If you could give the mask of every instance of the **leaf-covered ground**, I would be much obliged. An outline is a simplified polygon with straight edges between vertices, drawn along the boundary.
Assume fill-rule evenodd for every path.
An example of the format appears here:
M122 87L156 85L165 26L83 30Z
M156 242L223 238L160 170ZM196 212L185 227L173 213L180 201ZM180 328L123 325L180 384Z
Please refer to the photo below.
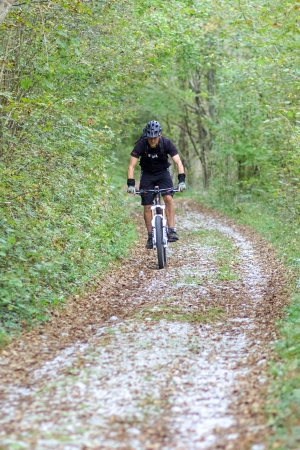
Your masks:
M180 241L170 248L168 266L158 271L155 252L144 249L145 234L140 209L134 213L140 229L140 238L130 256L119 268L113 267L108 275L100 281L97 290L83 298L70 299L65 310L53 313L52 321L24 335L2 351L0 360L1 388L0 448L7 449L148 449L242 449L262 450L266 448L270 430L265 422L263 411L266 400L268 384L267 368L272 352L270 343L276 339L275 322L288 298L283 271L269 247L249 229L236 225L230 220L183 200L178 202L177 218Z

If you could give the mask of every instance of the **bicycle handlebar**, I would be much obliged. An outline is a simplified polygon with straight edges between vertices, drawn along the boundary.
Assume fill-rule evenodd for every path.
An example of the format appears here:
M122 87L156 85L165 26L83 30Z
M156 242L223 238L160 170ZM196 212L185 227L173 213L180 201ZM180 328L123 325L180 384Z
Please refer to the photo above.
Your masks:
M135 193L141 195L145 193L155 193L155 194L164 192L168 192L168 191L172 193L176 192L180 192L177 186L176 188L172 188L156 189L151 189L143 190L145 189L136 190Z

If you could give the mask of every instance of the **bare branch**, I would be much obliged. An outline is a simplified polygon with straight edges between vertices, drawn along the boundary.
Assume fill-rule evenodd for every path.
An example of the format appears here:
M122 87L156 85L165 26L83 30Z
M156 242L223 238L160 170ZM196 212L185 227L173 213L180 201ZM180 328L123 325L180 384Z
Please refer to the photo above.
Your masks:
M5 52L4 54L2 66L0 72L0 84L1 84L3 76L7 61L8 54L9 50L9 46L11 37L11 31L8 36L8 38L6 44Z

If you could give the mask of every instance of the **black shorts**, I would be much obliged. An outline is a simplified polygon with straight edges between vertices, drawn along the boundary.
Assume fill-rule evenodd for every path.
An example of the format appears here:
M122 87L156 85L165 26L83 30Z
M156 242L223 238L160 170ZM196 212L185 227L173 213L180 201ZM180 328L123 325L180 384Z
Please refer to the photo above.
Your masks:
M155 186L159 186L160 189L172 188L173 186L172 178L168 169L165 170L156 174L148 172L142 172L140 180L140 184L139 188L145 190L150 189L154 189ZM146 193L141 196L142 199L141 204L144 205L152 205L155 194L151 193ZM173 195L173 193L169 193L165 192L167 193L162 193L162 196L167 195Z

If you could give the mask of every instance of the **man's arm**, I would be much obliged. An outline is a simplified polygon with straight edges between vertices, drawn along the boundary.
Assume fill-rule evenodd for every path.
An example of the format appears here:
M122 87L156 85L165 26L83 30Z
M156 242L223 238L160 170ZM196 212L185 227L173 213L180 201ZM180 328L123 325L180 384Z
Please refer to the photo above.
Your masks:
M127 178L130 179L134 179L134 170L136 165L139 159L132 156L130 158L127 174Z
M178 180L179 182L178 187L179 191L183 191L186 190L185 177L184 168L179 155L178 154L172 157L172 158L175 163L177 167L178 173Z
M128 189L127 187L127 192L131 194L135 194L135 186L134 171L138 158L131 156L128 168L127 175L127 183Z
M179 154L176 155L172 157L172 158L176 165L177 166L178 174L184 174L184 168L180 158Z

